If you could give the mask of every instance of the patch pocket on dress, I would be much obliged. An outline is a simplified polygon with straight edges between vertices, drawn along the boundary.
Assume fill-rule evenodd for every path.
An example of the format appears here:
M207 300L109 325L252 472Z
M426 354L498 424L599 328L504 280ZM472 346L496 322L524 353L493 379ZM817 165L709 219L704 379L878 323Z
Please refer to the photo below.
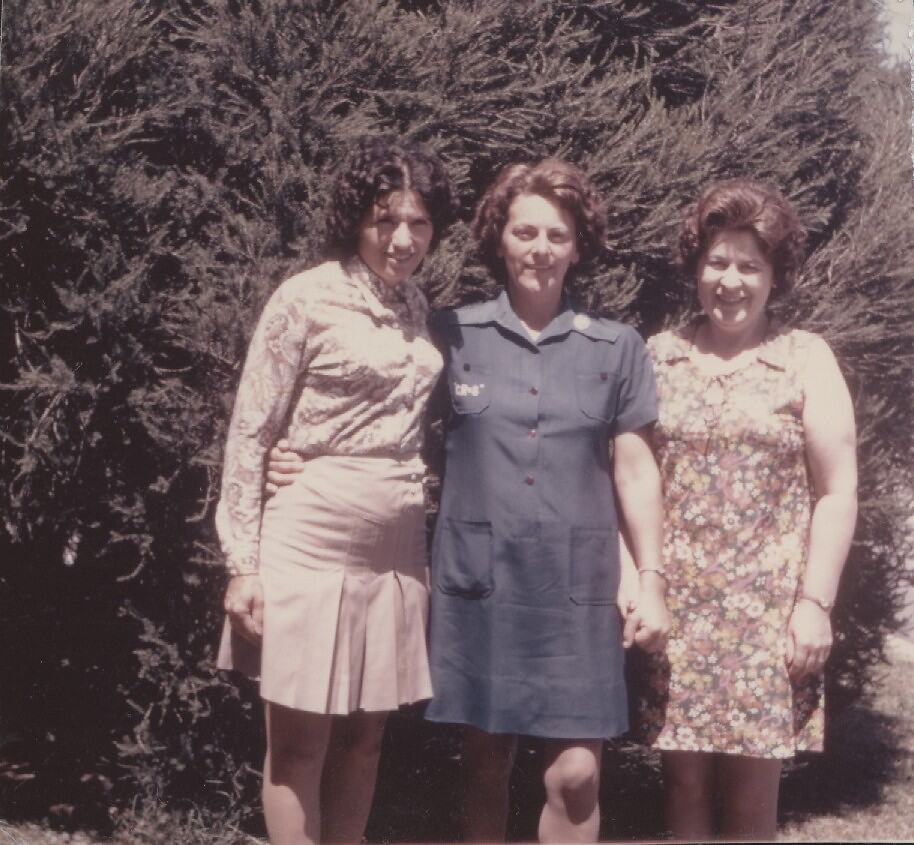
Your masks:
M490 394L491 390L488 367L466 363L453 365L448 374L448 382L451 399L454 410L460 414L478 414L484 411L490 403Z
M609 423L614 420L617 404L617 387L618 381L615 373L608 371L576 373L576 392L579 406L584 415L590 418Z
M438 588L444 593L471 598L482 598L489 595L494 588L492 568L492 530L490 522L469 522L445 518L439 528L440 536L436 538L438 545L433 563Z
M571 528L570 569L571 574L570 597L572 602L579 605L608 605L615 604L618 590L618 567L613 568L612 563L616 556L611 554L617 532L613 530L582 528Z

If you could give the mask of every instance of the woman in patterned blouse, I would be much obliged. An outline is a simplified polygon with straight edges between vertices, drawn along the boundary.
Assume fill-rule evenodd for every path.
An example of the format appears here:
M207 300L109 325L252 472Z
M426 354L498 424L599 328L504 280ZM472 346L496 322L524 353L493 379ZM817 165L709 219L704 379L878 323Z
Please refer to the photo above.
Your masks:
M425 641L428 589L423 493L422 416L443 361L426 334L427 302L411 277L441 237L453 214L452 189L439 159L420 147L384 138L363 140L337 177L327 216L327 261L282 283L266 305L250 344L228 433L217 528L231 576L224 601L228 619L217 664L259 676L268 733L262 798L271 843L359 842L371 803L386 714L399 706L431 696ZM294 482L263 501L265 454L282 437L306 465Z
M795 213L781 193L760 182L739 180L712 185L691 209L680 232L679 259L687 278L695 283L703 316L682 330L664 332L648 342L657 380L659 414L654 437L664 485L664 559L672 624L667 654L654 661L639 707L641 727L662 753L668 825L675 839L774 839L776 829L778 788L782 762L800 750L820 750L823 737L821 672L833 641L829 616L852 537L856 513L855 425L851 398L831 350L819 336L777 325L768 317L768 300L788 294L802 262L803 233ZM715 794L720 806L720 819L714 819Z

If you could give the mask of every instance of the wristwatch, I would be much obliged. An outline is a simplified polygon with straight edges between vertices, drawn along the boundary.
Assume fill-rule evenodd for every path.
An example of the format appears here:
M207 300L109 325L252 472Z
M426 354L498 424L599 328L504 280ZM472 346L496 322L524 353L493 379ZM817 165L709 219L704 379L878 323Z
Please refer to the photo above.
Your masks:
M798 600L806 600L816 605L826 613L830 613L833 608L835 603L834 600L829 602L810 594L803 590L798 594Z

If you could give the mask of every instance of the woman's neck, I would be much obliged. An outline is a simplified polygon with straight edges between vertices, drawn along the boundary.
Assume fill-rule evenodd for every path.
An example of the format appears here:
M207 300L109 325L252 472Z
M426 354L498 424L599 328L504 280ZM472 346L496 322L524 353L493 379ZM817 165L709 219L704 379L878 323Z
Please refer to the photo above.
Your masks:
M700 353L713 356L728 361L735 359L744 353L754 349L762 343L767 335L769 322L767 316L757 323L749 327L743 332L733 332L721 331L710 319L704 319L699 325L695 335L695 345Z
M560 286L554 290L546 289L534 292L523 289L513 290L509 287L508 296L513 311L524 325L535 332L539 333L552 321L559 311L562 290Z

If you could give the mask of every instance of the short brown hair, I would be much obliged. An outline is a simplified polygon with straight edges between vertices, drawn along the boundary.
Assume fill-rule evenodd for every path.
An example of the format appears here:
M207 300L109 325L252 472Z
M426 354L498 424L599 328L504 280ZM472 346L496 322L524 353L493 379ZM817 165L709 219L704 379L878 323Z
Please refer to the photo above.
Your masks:
M391 191L413 190L421 197L431 218L433 233L430 246L434 250L455 217L457 204L452 185L441 160L434 152L410 140L401 140L389 135L363 137L337 171L326 212L325 258L347 258L356 254L360 227L363 217L380 196Z
M789 201L775 187L763 182L744 178L715 182L703 191L697 202L689 208L681 228L675 251L676 260L688 280L695 281L699 264L714 237L725 230L742 230L750 232L755 236L762 251L773 267L776 282L770 297L780 296L792 289L804 259L805 233L796 213Z
M584 264L596 257L601 250L605 231L605 205L591 182L579 168L558 158L547 158L533 164L514 163L504 167L479 201L472 225L472 231L482 260L497 279L505 281L504 261L497 255L511 204L519 195L539 195L555 203L572 215L575 222L577 245L580 262Z

